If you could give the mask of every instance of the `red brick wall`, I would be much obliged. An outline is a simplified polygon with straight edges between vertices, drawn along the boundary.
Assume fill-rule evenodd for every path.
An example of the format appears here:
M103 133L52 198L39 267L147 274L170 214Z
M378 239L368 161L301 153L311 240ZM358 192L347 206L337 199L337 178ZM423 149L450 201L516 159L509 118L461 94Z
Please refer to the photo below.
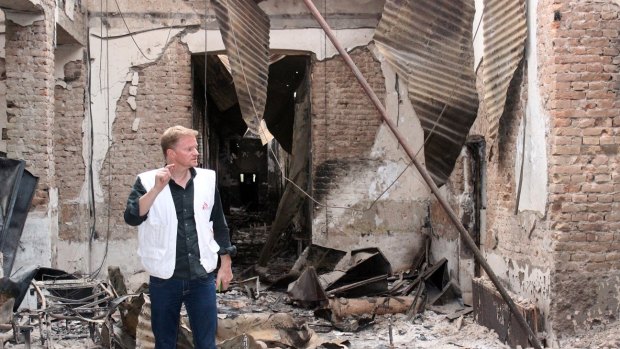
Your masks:
M137 174L163 165L164 161L159 141L160 134L167 128L177 124L192 128L192 112L191 57L187 46L174 39L157 62L133 69L139 73L136 100L137 110L132 110L127 102L131 83L128 82L117 104L116 117L113 125L112 144L108 152L100 174L100 179L104 192L105 205L98 206L98 230L103 233L107 230L108 207L105 206L110 203L110 225L113 238L135 238L135 228L127 226L124 222L123 217L126 201ZM132 124L136 118L140 119L138 131L132 131Z
M39 208L44 209L49 201L49 190L55 186L55 171L53 149L54 79L53 23L49 14L44 21L38 21L26 27L18 25L7 19L6 24L6 48L7 94L7 157L26 160L28 170L39 177L38 186L32 204L35 209Z
M80 198L82 183L86 183L86 167L83 156L83 137L90 137L89 133L85 135L82 129L84 120L85 110L84 104L86 89L86 66L80 61L67 63L64 68L64 81L68 87L59 86L55 87L54 148L54 154L59 203L59 238L76 241L86 241L89 237L88 225L91 218L89 213L88 206L84 204Z
M620 73L620 7L613 1L599 2L546 0L540 4L540 24L546 35L544 56L546 60L542 62L543 89L552 125L551 129L549 217L554 231L556 258L553 282L552 311L555 329L560 332L584 331L598 323L616 320L619 309L617 289L620 285L620 181L618 157L620 140Z
M332 190L336 190L335 185L339 177L348 176L354 178L356 172L354 168L364 167L381 123L380 116L342 58L338 57L314 63L312 69L312 122L312 154L314 194L319 200ZM351 57L379 98L383 101L385 93L384 80L379 62L372 55L368 49L362 48L351 51Z

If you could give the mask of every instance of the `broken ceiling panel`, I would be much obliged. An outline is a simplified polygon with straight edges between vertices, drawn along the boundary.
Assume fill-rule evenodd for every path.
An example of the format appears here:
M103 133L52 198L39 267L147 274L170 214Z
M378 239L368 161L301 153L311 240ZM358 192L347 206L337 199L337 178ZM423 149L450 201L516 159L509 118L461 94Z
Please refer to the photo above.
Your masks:
M488 124L487 143L493 144L498 132L499 122L504 110L507 95L507 91L515 71L523 57L527 32L527 25L525 15L525 5L523 0L485 0L483 17L484 23L484 71L483 75L484 87L484 98L487 111Z
M436 184L441 185L446 181L450 174L471 126L476 117L478 106L473 59L472 26L475 9L473 0L425 0L417 1L387 0L374 39L380 51L402 79L408 82L408 94L425 133L425 150L426 167Z
M238 97L242 116L249 129L255 134L260 134L260 121L263 116L266 102L269 60L269 18L253 1L233 0L213 0L213 4L230 65L231 72Z

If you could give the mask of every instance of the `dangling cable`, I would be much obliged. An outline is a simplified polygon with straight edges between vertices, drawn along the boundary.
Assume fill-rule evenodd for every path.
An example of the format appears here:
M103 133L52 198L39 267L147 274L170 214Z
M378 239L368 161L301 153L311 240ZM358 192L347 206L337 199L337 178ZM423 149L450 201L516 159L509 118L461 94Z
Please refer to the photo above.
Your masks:
M209 157L208 153L209 149L208 143L210 139L210 133L209 135L210 128L208 122L208 97L207 90L208 82L207 84L208 72L207 74L208 66L208 13L209 15L208 9L210 2L209 0L205 0L205 9L204 32L205 30L204 39L205 43L204 50L204 84L203 88L204 96L204 106L203 119L201 123L203 130L202 134L203 134L202 144L203 150L203 167L208 167L206 162Z

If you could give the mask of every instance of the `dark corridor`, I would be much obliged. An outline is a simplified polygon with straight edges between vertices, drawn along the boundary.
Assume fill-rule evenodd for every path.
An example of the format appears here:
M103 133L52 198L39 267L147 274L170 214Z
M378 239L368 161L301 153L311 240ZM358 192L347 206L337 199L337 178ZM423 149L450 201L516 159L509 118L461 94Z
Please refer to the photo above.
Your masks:
M304 83L309 64L309 57L304 55L272 55L269 70L266 105L263 118L274 139L264 146L259 136L249 131L242 117L232 76L226 56L211 54L192 56L194 87L194 126L203 136L201 143L204 164L217 172L218 187L233 241L238 247L241 259L247 264L255 263L275 216L285 183L282 171L286 172L292 146L297 96L302 94L308 98L307 87Z

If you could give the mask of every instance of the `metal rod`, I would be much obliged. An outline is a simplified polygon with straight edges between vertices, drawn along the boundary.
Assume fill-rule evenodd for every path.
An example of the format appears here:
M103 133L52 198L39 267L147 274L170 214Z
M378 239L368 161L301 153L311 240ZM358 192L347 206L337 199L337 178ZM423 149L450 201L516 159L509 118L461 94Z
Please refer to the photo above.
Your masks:
M415 157L415 153L412 148L408 145L404 137L389 118L385 109L378 98L349 55L340 44L329 26L311 0L303 0L310 11L317 21L321 26L332 43L352 71L359 83L371 100L385 122L402 146L414 165L458 230L463 240L473 253L476 259L483 268L515 316L522 327L527 331L530 340L536 349L542 349L542 345L518 309L506 290L497 277L469 234L447 202L440 193L438 188L426 170Z

